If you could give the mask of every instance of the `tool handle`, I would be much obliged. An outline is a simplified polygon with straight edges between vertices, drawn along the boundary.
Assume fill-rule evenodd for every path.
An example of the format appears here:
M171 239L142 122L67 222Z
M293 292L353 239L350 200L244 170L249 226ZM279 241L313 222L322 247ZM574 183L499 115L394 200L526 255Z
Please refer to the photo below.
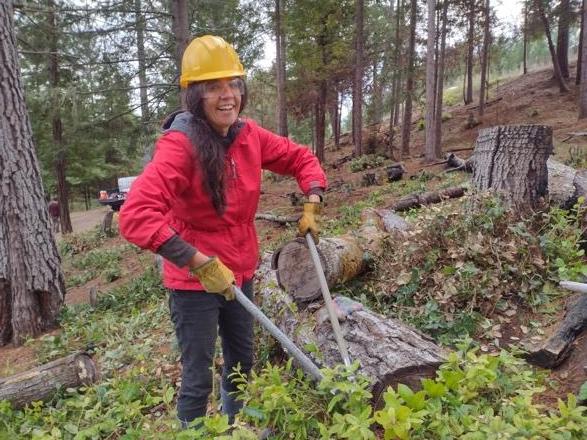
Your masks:
M294 357L300 364L304 371L318 381L322 380L323 376L316 364L304 353L261 311L253 302L249 300L239 287L235 285L234 288L237 301L273 336L278 340L284 349Z
M351 362L346 343L343 336L338 319L323 270L315 243L310 233L307 233L305 237L308 245L313 262L315 267L323 297L329 316L337 344L343 361L346 366L350 366Z

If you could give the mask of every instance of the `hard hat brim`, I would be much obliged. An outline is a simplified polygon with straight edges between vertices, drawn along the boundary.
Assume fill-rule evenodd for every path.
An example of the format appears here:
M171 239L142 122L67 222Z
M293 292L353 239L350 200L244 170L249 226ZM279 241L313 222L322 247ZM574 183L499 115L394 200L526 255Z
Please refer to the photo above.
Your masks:
M204 74L200 75L193 76L186 78L180 78L180 88L187 88L190 83L209 80L245 76L244 70L225 70L223 71L217 71Z

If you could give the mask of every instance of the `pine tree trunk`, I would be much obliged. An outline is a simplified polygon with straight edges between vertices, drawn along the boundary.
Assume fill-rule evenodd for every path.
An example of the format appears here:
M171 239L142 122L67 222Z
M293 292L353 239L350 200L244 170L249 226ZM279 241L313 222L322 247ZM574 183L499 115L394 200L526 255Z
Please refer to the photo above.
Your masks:
M390 20L395 13L396 20L395 27L395 35L393 40L394 50L393 60L391 64L393 65L392 86L392 96L390 108L389 134L388 157L394 157L393 153L396 129L399 121L400 77L399 73L400 71L400 17L400 0L397 0L395 12L393 10L393 2L391 2L390 9Z
M577 59L576 66L576 71L575 84L578 85L581 83L582 67L582 62L583 58L582 55L584 28L585 23L583 11L585 8L585 0L583 0L582 3L580 17L581 15L580 26L580 31L578 49Z
M382 108L383 104L382 89L381 78L379 74L378 65L377 60L373 60L372 69L373 86L372 87L372 97L371 118L370 123L380 123L382 119Z
M58 26L55 8L54 0L48 0L48 26L50 38L50 52L48 62L49 77L51 86L53 103L52 108L52 136L54 147L56 150L54 163L57 187L57 192L59 201L61 230L63 234L72 233L72 226L70 216L68 198L68 185L66 179L66 147L63 140L63 130L60 112L59 96L60 94L60 82L58 52Z
M467 41L467 46L468 50L467 53L466 76L467 80L465 98L465 104L469 104L473 102L473 64L475 25L475 0L469 0L468 26Z
M559 8L560 10L558 25L557 42L557 46L556 53L562 76L567 79L569 78L568 56L569 40L569 25L570 7L569 0L561 0Z
M523 74L526 75L528 70L527 69L527 57L528 35L528 0L525 0L524 5L524 12L523 35Z
M435 108L435 63L434 54L435 50L436 30L435 16L436 12L436 0L427 0L428 14L427 28L428 36L427 41L426 64L426 105L425 128L425 161L432 162L436 160L435 141L434 142L435 126L434 122Z
M137 49L138 68L139 90L141 114L141 120L143 132L147 136L150 131L149 123L150 117L148 104L147 83L147 70L145 58L145 22L144 16L142 13L142 7L141 0L135 0L134 4L135 10L136 27Z
M287 112L285 86L286 71L285 66L285 34L282 21L283 16L282 5L282 0L275 0L275 24L276 46L276 68L277 90L277 130L279 135L287 137L288 135Z
M188 4L188 0L171 0L172 30L175 41L175 56L176 70L178 77L181 75L181 66L183 54L189 42ZM185 105L185 89L180 89L180 103L183 108Z
M582 45L581 49L582 53L581 60L581 74L580 81L579 104L579 119L587 118L587 9L585 6L585 2L583 2L582 15Z
M334 95L334 99L331 106L330 112L331 123L331 127L333 135L335 149L339 150L340 146L340 126L339 97L339 93L335 87Z
M363 62L363 26L364 0L355 0L355 59L353 89L353 104L352 108L353 120L353 133L354 153L357 157L363 154L362 139L362 103L363 73L364 69Z
M559 84L559 88L561 93L565 93L569 91L568 87L565 80L562 75L557 56L552 39L549 23L545 13L543 5L541 0L535 0L535 4L537 8L540 18L543 24L548 45L555 76Z
M519 209L535 208L540 207L548 193L548 172L547 163L548 157L553 153L552 131L550 127L538 125L520 125L518 126L498 126L480 130L478 138L475 145L473 174L472 181L476 189L483 191L492 190L502 195L508 204Z
M315 153L319 161L323 163L325 159L324 155L325 137L326 113L327 80L320 81L316 104L316 110L315 114L316 120L315 124L316 128L316 142Z
M435 132L434 136L435 148L435 153L436 157L441 157L442 123L444 74L445 70L445 53L447 29L447 20L448 0L444 0L443 5L441 18L442 24L440 35L440 46L438 54L438 72L436 80L435 116Z
M402 143L401 148L402 156L408 156L410 153L410 138L411 132L412 106L414 83L414 75L415 43L417 15L417 0L411 0L410 7L410 30L407 65L406 92L404 113L404 117L402 125Z
M479 116L483 116L485 108L486 88L487 84L488 64L489 53L490 33L490 0L486 0L485 5L485 18L484 29L483 50L481 64L480 94L479 97Z
M0 2L0 57L3 61L0 67L3 79L0 83L0 178L0 285L0 346L11 341L18 345L27 339L56 326L56 318L63 303L65 287L60 265L60 259L50 227L49 215L46 206L39 167L32 139L32 131L26 108L16 48L16 38L14 32L12 2Z

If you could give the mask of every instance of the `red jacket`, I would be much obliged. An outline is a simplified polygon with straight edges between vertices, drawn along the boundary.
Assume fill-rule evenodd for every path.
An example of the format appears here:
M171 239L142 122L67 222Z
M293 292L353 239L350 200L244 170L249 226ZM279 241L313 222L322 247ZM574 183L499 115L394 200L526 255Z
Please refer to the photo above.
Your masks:
M194 150L188 136L180 131L170 131L162 135L157 142L153 159L134 183L120 212L119 223L121 233L126 239L142 248L156 252L160 246L176 234L208 256L215 255L235 273L237 284L241 287L243 280L251 279L258 264L259 249L254 220L260 194L262 169L295 177L301 190L307 194L314 188L325 188L327 184L326 177L317 159L308 148L295 144L287 138L278 136L260 127L251 120L247 120L227 151L226 210L222 216L218 216L202 184L203 173L196 159ZM203 290L201 284L189 272L187 267L180 268L165 260L164 265L164 284L167 288L182 290Z

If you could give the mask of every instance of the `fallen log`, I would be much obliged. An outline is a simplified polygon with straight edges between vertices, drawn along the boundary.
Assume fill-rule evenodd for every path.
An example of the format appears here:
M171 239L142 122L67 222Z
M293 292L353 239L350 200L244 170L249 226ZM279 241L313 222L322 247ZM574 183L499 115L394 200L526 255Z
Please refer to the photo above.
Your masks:
M320 258L329 287L345 282L355 277L366 269L373 256L380 255L383 239L389 235L386 231L401 234L409 228L406 222L400 217L389 212L378 212L372 209L367 209L362 214L362 224L356 233L350 233L336 237L322 237L317 247ZM278 271L276 275L279 286L285 289L296 301L307 302L321 297L320 287L307 246L304 239L297 239L287 243L273 253L272 267ZM388 224L390 229L385 229Z
M64 388L72 388L93 383L99 378L98 368L89 354L82 352L64 357L19 374L4 378L0 378L0 400L8 400L14 408L21 408L34 401L44 401L52 397L57 390Z
M577 170L562 163L551 157L547 160L548 182L548 193L550 202L564 209L569 209L574 205L580 196L587 198L587 170ZM472 168L475 164L475 155L466 161L471 164L471 168L463 168L461 171L472 172ZM456 160L465 162L464 159L455 156Z
M527 361L542 368L554 368L558 366L568 357L572 350L572 345L578 335L580 335L587 326L587 294L584 293L573 296L567 303L565 315L563 319L558 325L549 338L542 346L529 352L526 356Z
M457 198L461 197L465 194L466 188L462 187L453 187L445 189L439 191L427 192L420 194L411 194L402 198L398 201L387 208L399 212L425 205L442 202L444 200L452 198Z
M283 225L292 223L296 223L299 219L299 215L297 216L283 216L266 213L256 213L255 218L257 220L265 220L279 223Z
M359 362L360 368L359 372L370 380L375 404L379 404L383 392L388 386L403 383L414 389L421 388L420 379L434 377L437 369L446 357L446 353L428 337L398 321L363 308L350 312L340 323L342 333L347 343L351 360ZM266 256L257 273L260 280L257 291L263 310L284 333L299 347L303 348L320 367L333 367L342 362L336 341L329 320L319 319L324 314L315 307L301 307L295 303L292 297L278 287L276 272L269 265L270 256Z

